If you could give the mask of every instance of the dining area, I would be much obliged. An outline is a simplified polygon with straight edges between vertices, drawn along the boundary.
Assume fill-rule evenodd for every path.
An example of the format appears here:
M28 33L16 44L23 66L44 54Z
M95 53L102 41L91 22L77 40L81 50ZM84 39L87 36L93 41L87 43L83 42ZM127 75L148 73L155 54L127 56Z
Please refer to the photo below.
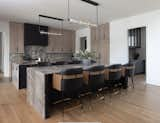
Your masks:
M115 93L121 94L121 91L125 90L127 94L128 82L130 78L131 85L134 90L134 73L135 67L133 63L129 63L124 65L119 64L107 65L103 65L95 63L88 66L81 64L58 65L47 67L32 67L27 69L27 102L40 114L42 118L46 119L54 116L54 110L59 107L55 105L63 104L61 112L63 115L65 110L64 105L68 105L71 104L70 109L78 107L81 107L80 110L86 109L86 104L89 109L94 110L93 105L97 98L99 100L112 102L112 98ZM72 100L76 100L78 103L72 105ZM87 98L87 104L82 101ZM105 99L109 96L109 100ZM97 97L96 99L93 97Z

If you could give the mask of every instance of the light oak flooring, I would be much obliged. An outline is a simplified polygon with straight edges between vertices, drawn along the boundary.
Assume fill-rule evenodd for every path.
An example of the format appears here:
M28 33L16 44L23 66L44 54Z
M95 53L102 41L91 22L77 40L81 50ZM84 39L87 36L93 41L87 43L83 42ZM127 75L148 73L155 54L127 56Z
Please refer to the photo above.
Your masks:
M0 83L3 82L8 82L9 80L9 78L7 78L3 77L3 73L0 72Z
M121 94L115 95L113 95L111 100L109 100L109 96L106 96L106 99L104 103L104 101L100 101L97 103L92 104L92 109L83 109L77 108L65 112L64 119L62 114L62 110L58 109L60 110L53 111L52 115L49 119L45 120L43 120L37 112L30 106L26 103L26 94L25 90L17 91L13 85L12 86L11 82L5 81L2 82L2 78L0 81L0 123L57 123L60 121L66 121L81 122L79 121L88 122L93 122L98 121L104 123L160 123L160 87L158 87L150 85L145 86L145 83L144 76L140 75L141 76L136 76L135 81L135 89L129 88L127 94L125 90Z

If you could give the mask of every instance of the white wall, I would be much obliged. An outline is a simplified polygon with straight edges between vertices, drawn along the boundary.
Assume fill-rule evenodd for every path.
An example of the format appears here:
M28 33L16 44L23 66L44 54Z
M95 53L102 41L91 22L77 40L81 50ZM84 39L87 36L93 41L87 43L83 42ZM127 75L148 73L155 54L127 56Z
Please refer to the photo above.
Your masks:
M10 71L9 64L9 23L7 22L0 22L0 32L2 32L2 40L3 46L2 44L4 51L3 49L4 53L3 61L4 65L3 63L4 72L4 76L6 77L9 77L9 69Z
M91 32L90 28L86 28L78 30L76 32L76 39L75 48L75 52L78 52L80 49L80 38L83 37L87 37L87 50L90 51L91 49Z
M2 33L0 31L0 71L3 72L4 72L3 67L3 55L2 57L3 53L3 49L1 48L3 48L2 44L3 46L2 41Z
M124 63L128 62L128 50L127 31L128 29L133 28L146 26L146 53L147 57L146 58L147 62L146 65L147 83L160 86L160 80L159 76L160 72L159 73L160 63L160 58L158 54L160 51L160 11L155 11L153 12L152 12L140 15L122 19L120 20L112 21L110 25L110 63Z

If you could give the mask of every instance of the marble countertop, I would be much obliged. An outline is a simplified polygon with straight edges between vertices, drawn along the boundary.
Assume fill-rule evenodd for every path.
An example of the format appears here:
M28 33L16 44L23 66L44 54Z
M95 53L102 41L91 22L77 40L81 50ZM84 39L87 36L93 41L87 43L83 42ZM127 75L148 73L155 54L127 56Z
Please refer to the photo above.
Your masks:
M43 74L50 74L58 72L60 70L55 66L46 66L48 67L44 66L46 67L30 67L26 69L28 70L29 69L33 71L39 72Z
M16 60L11 62L14 64L21 65L37 65L38 63L34 60L29 61L21 60ZM48 62L48 63L52 63L50 64L54 63L53 64L57 62L61 62L58 60L54 60L56 61ZM73 60L67 60L64 62L69 62ZM42 60L42 62L43 62L43 61ZM46 63L47 63L47 62L46 62Z
M35 65L38 64L34 61L29 61L19 60L15 60L17 61L12 61L12 64L23 65Z
M93 65L97 65L98 64L94 64L89 66L85 66L81 64L74 64L70 65L62 65L52 66L38 67L31 67L26 69L30 69L37 72L41 72L43 74L50 74L57 73L63 70L63 69L72 68L83 68L84 70L89 68L90 67L95 66Z

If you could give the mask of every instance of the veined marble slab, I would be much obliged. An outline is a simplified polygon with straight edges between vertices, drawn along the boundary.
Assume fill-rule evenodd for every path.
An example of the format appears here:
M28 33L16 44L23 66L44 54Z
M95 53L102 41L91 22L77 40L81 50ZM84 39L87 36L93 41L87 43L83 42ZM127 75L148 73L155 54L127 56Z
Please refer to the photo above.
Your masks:
M51 75L55 73L59 72L64 69L73 68L78 68L83 67L81 68L85 69L89 67L94 66L95 64L90 66L76 65L61 65L45 67L33 67L27 68L27 100L30 105L33 106L33 107L44 119L48 117L49 114L48 109L48 93L49 93L47 89L48 89L48 87L52 81L48 81L47 78L48 75Z

